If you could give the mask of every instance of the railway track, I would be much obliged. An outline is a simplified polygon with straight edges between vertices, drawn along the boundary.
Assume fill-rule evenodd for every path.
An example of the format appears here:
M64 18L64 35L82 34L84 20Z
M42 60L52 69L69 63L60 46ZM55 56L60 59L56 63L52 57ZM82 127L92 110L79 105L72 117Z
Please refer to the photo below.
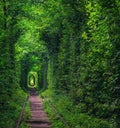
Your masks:
M30 97L29 98L31 111L32 117L31 119L26 122L30 125L31 128L50 128L50 124L51 125L49 121L48 120L47 116L43 109L42 103L42 99L41 99L38 97L36 92L34 88L31 88L30 91Z
M20 114L16 128L20 128L20 125L22 121L24 111L25 107L27 101L29 100L30 104L31 116L32 114L31 118L32 119L30 119L26 122L30 127L31 128L50 128L51 124L48 119L46 113L44 111L42 103L42 99L39 97L38 96L36 91L35 88L31 88L30 91L30 95L29 97L27 96L25 101L24 102L22 110ZM48 104L48 105L52 110L53 108L53 110L66 127L66 128L70 128L69 124L67 123L57 110L51 103L51 102L47 100ZM45 100L45 97L44 98Z

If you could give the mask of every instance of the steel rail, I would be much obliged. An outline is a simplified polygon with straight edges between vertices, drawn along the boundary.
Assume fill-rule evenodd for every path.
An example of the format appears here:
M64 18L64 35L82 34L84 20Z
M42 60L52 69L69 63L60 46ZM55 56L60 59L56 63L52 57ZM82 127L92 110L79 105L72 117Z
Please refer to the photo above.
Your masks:
M23 117L24 110L29 97L30 96L27 96L23 104L22 110L21 110L19 118L17 122L16 128L19 128L22 121Z
M56 116L57 114L59 118L63 123L66 127L67 128L71 128L67 121L65 120L55 107L56 106L53 106L51 102L48 100L45 99L48 99L42 96L43 100L44 98L48 103L48 104L51 108L56 114Z

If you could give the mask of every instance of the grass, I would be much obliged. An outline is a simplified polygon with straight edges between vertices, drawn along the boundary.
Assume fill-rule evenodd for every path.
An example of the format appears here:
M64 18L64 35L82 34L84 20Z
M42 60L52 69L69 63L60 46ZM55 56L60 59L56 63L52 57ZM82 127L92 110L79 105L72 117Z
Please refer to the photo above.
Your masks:
M87 113L82 113L80 109L79 108L81 107L73 105L72 101L67 96L63 95L57 95L52 98L52 99L48 97L48 98L50 101L55 107L66 121L67 121L70 126L70 128L115 128L106 120L100 119L87 115ZM55 114L54 110L52 110L47 101L48 100L44 100L44 106L46 113L47 113L50 120L52 124L51 128L66 128L62 122L60 121L59 117Z
M16 92L12 94L11 98L9 98L4 106L0 106L0 128L15 128L19 117L20 115L21 109L22 111L23 102L26 96L26 92L25 94L22 90L17 90Z

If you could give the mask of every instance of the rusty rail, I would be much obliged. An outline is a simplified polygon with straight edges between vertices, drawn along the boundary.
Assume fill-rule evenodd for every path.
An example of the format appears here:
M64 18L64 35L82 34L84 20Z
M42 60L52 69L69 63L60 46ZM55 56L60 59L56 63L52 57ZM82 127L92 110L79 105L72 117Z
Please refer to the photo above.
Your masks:
M52 108L50 109L54 109L53 110L56 114L56 116L57 114L59 118L63 123L66 127L66 128L70 128L70 126L66 120L65 122L65 120L55 107L56 106L53 106L51 102L49 100L45 100L49 103L47 104ZM42 96L42 98L46 99L46 98Z
M24 110L29 97L30 96L27 96L24 102L20 115L17 123L16 128L19 128L22 121Z

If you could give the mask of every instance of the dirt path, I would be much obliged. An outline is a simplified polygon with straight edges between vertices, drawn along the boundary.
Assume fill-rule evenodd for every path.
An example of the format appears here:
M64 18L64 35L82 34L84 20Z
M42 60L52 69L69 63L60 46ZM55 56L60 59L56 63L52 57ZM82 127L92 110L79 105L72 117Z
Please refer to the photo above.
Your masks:
M28 122L31 127L32 128L50 128L50 122L49 122L45 113L43 109L42 102L42 101L37 95L34 89L35 88L31 89L31 96L29 98L31 110L32 116L31 120L28 121Z

